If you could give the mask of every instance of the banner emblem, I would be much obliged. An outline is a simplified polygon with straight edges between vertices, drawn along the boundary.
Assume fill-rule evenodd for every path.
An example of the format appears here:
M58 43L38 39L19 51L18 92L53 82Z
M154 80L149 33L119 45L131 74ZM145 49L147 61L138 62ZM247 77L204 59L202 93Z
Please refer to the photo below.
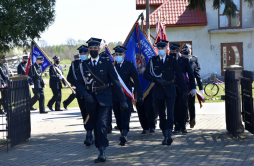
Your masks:
M142 54L142 52L140 57L140 54L136 54L136 66L138 74L143 74L146 68L146 62L145 58Z

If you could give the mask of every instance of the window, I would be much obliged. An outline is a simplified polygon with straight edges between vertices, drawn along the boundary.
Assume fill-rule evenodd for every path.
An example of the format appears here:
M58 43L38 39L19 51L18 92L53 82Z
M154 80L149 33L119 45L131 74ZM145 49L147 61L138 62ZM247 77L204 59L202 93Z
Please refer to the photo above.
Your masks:
M237 28L242 28L242 0L232 0L235 4L237 7L238 10L240 10L236 12L236 16L234 17L229 17L225 15L223 15L223 12L225 8L225 4L221 4L219 11L218 9L218 13L219 19L218 17L219 23L219 29L227 29L232 28L230 29Z
M192 45L192 41L181 41L179 42L179 41L178 42L170 42L170 44L177 44L180 45L180 50L179 51L181 52L182 51L182 48L185 44L189 44ZM193 53L193 49L192 49L192 53ZM193 48L193 47L192 47ZM193 54L192 55L193 55Z

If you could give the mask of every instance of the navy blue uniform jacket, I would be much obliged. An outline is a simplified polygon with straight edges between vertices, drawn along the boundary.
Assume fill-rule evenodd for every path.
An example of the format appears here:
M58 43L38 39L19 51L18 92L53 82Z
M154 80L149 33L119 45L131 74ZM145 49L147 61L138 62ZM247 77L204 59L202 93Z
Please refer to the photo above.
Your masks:
M163 87L155 82L157 77L153 76L150 72L150 61L154 62L153 63L153 68L156 75L160 75L162 72L162 76L161 78L167 81L176 80L178 83L180 89L181 87L181 91L186 92L188 89L186 84L181 70L174 56L170 56L166 55L165 61L162 66L159 56L154 56L150 58L146 69L144 73L144 78L150 81L155 83L153 90L153 97L157 99L163 100L167 97L175 97L176 95L176 90L174 82ZM175 75L174 73L175 70Z
M198 58L196 56L192 56L190 59L190 63L193 71L194 73L194 75L196 79L197 83L199 87L199 90L203 90L203 86L202 81L200 75L200 69L201 71L200 65L198 61Z
M41 67L38 65L36 64L38 63L34 63L34 64L30 66L30 69L28 75L31 79L29 79L29 81L30 85L34 85L35 90L37 88L41 89L44 88L45 85L43 80L42 77L41 73L42 73ZM37 71L38 75L36 73Z
M143 98L142 90L138 74L136 69L133 63L134 62L124 60L120 69L116 66L118 65L115 66L118 73L125 84L130 91L132 92L133 82L132 84L131 77L134 82L134 88L137 93L138 98ZM114 88L112 88L113 100L113 102L120 102L118 98L114 97L119 92ZM126 95L126 100L131 100L131 98Z
M89 82L92 78L94 83L93 87L99 87L104 86L96 79L95 79L88 69L85 64L86 63L87 65L94 74L96 76L100 79L106 84L110 82L114 85L112 86L107 88L96 92L92 92L86 88L85 83L81 74L81 72L78 72L77 80L77 90L80 95L83 96L85 91L93 95L98 102L101 106L112 106L112 95L111 88L114 88L117 92L114 97L118 98L120 102L122 102L126 101L125 95L122 88L112 64L112 62L108 59L100 57L99 59L96 67L93 67L91 60L91 59L82 62L83 71L84 77L88 79ZM93 103L95 104L90 104L86 101L85 105L88 110L95 110L96 106L96 102ZM92 83L87 86L92 87Z
M62 87L62 82L65 86L67 84L61 79L59 79L60 75L61 74L58 74L56 70L54 68L55 67L58 68L55 66L53 67L53 65L51 65L49 71L50 78L49 81L50 88L55 89L61 89ZM61 66L59 65L58 65L60 70L62 73L63 75L63 71Z
M187 87L189 87L191 91L191 89L196 89L195 79L194 74L192 70L191 66L189 62L189 59L184 57L178 57L178 60L177 61L183 73L187 76L188 73L189 82L190 83L186 82L187 83ZM182 89L180 88L178 88L180 85L179 86L177 81L176 83L177 85L178 91L179 93L183 93Z

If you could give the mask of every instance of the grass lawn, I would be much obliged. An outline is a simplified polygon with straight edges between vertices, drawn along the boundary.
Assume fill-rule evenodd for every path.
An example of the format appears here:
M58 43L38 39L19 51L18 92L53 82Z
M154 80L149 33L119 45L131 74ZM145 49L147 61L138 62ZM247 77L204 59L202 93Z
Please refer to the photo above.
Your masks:
M51 89L50 87L49 89L49 84L46 84L46 89L44 89L45 101L45 107L47 108L46 106L49 100L50 100L53 95ZM223 89L220 87L219 93L213 98L218 98L218 100L206 100L205 103L222 102L226 102L223 100L221 100L221 95L225 95L224 89ZM63 108L63 106L62 102L67 99L72 92L69 88L63 88L62 91L62 97L61 108ZM68 107L70 108L71 107L78 107L77 99L75 99ZM38 101L34 106L35 108L39 108ZM207 99L211 98L209 97L204 94L204 97ZM196 103L198 103L197 97L196 99ZM253 96L254 94L254 89L252 90L253 92ZM55 108L53 104L53 109ZM254 82L253 85L252 87L254 87ZM33 97L33 92L32 95ZM224 85L223 86L224 88ZM198 87L197 88L198 90Z
M46 88L44 89L45 103L45 108L49 108L47 106L49 100L52 98L53 94L51 88L50 89L49 84L46 84ZM62 102L68 98L71 93L72 95L72 90L71 92L70 88L63 88L62 91L62 95L61 108L63 108L63 106ZM72 107L78 107L77 99L74 99L72 103L68 106L69 108ZM39 105L38 100L34 106L35 108L39 108ZM55 108L54 104L52 108L55 109ZM33 97L33 92L32 95ZM31 91L32 93L32 90Z

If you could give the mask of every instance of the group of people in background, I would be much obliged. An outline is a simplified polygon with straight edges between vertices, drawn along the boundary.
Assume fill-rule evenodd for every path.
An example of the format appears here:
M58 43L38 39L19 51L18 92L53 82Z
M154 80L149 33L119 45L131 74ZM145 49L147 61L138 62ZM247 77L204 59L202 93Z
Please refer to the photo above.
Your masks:
M128 142L127 135L130 130L130 122L131 112L133 109L132 98L124 92L122 87L123 83L127 89L135 94L136 104L135 104L141 126L143 130L141 134L154 133L157 125L157 117L159 116L160 122L159 126L162 131L163 136L162 145L170 146L173 143L172 134L187 134L186 126L188 121L191 129L196 125L195 116L195 95L197 91L196 86L196 81L202 95L204 94L202 82L200 75L200 65L197 57L192 55L192 47L188 43L183 46L180 54L180 46L176 44L171 44L169 54L167 49L168 41L161 40L156 43L159 55L151 57L144 72L144 78L155 84L144 99L138 73L133 62L125 60L126 47L120 46L114 47L113 62L108 58L112 55L104 51L99 53L101 39L91 38L87 41L87 45L82 45L78 48L79 54L75 55L70 67L67 79L76 93L72 93L62 104L66 110L68 106L76 97L80 108L86 132L86 137L84 143L87 146L94 144L99 151L99 157L93 162L97 163L106 161L105 150L109 145L107 134L112 132L112 109L114 113L116 121L116 129L120 131L119 136L119 145L123 146ZM36 110L32 107L39 99L39 113L46 113L45 106L44 92L45 84L42 78L42 71L43 57L38 56L35 63L31 66L28 74L30 87L32 88L34 95L31 99L30 104L30 110ZM50 79L49 83L53 93L53 96L46 106L52 111L63 111L60 107L62 92L61 94L62 83L66 87L66 83L63 79L63 72L60 63L60 57L54 56L54 61L49 70ZM0 80L2 89L7 87L9 77L3 65L0 69ZM22 61L18 67L18 74L24 75L28 57L24 56ZM51 107L55 102L55 110ZM2 104L4 99L2 93ZM88 58L89 54L92 57Z

